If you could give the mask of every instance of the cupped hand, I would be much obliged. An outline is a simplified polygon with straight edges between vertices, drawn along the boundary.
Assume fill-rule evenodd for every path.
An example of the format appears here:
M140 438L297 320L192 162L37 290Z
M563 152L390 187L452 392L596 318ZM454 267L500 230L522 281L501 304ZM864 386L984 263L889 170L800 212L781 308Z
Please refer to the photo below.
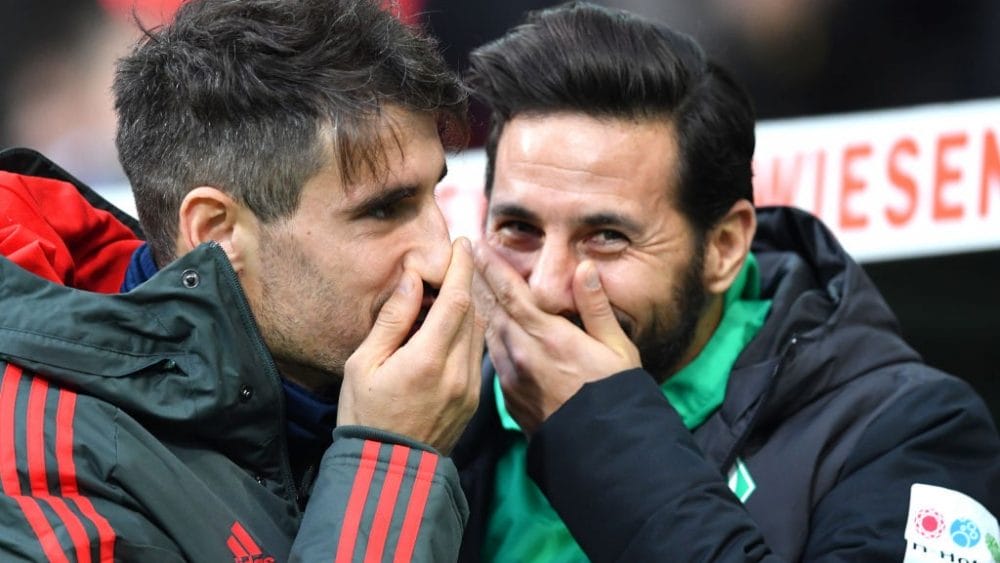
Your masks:
M576 309L584 325L581 329L562 316L545 312L536 305L527 282L501 257L484 243L476 249L476 267L478 274L474 287L476 306L489 321L486 333L486 341L490 356L499 378L508 410L526 433L530 434L585 384L641 365L639 352L617 321L594 264L588 260L581 262L573 275L573 295Z
M453 243L451 261L438 295L422 324L410 339L406 339L419 314L423 296L423 285L418 275L407 270L403 273L396 290L381 308L371 332L346 362L338 409L338 425L356 424L394 432L430 445L443 454L449 453L478 405L485 320L476 313L471 294L471 285L474 269L470 242L461 237Z

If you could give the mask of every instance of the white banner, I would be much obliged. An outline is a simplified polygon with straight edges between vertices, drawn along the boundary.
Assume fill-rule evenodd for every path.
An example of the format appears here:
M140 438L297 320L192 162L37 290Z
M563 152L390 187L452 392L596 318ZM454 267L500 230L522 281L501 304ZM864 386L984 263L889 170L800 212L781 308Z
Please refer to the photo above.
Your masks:
M820 217L837 235L849 252L862 261L1000 248L1000 104L1000 100L915 107L899 110L766 122L758 125L758 143L754 163L756 204L798 205Z

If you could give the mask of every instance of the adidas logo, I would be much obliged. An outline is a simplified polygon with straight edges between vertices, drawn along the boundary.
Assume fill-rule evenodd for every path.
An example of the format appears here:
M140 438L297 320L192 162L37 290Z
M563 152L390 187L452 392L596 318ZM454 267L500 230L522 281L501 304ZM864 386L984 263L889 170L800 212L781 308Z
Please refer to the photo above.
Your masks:
M231 528L231 533L227 541L227 545L233 555L233 559L234 563L276 563L273 557L264 555L261 549L239 522L234 522Z

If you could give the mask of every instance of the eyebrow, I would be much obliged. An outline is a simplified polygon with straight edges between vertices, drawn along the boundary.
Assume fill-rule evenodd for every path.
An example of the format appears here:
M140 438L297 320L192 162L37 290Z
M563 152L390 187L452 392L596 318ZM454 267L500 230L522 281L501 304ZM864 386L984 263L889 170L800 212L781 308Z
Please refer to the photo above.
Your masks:
M501 216L515 219L519 219L531 222L538 222L538 216L524 207L516 204L495 204L490 206L489 215L494 217Z
M419 187L414 185L389 186L384 190L363 199L359 202L346 209L346 213L352 217L360 217L368 214L371 210L383 207L389 206L395 203L414 196L419 192ZM439 177L436 183L438 183L447 175L447 164L444 164Z
M632 233L641 232L641 227L637 222L619 213L609 212L601 212L583 216L573 221L579 226L590 227L616 227ZM491 217L503 217L522 220L527 222L538 223L539 219L537 214L520 205L501 203L492 206L489 213Z

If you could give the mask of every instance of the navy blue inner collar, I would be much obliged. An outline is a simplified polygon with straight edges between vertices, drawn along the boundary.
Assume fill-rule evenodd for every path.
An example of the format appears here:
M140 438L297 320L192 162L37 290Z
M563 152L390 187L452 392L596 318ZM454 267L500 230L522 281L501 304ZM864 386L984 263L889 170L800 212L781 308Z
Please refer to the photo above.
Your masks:
M134 251L125 274L120 290L123 293L131 291L152 277L157 273L158 269L155 263L151 249L148 243L144 243Z

